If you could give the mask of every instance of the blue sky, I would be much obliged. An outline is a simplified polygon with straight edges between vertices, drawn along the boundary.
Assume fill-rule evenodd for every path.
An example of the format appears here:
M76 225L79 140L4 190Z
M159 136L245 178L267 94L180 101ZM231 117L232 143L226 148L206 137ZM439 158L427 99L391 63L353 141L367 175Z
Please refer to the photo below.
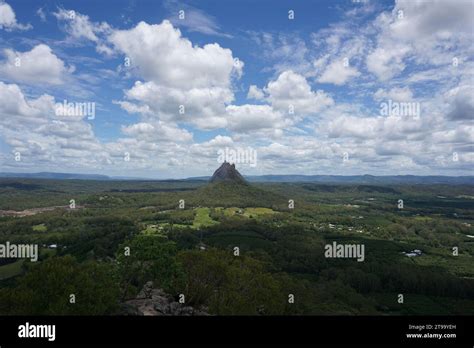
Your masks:
M219 151L229 149L241 154L256 153L257 163L248 163L244 157L237 159L237 167L245 174L357 174L390 175L396 174L473 175L473 2L464 0L452 1L217 1L52 1L0 0L0 170L14 172L55 171L163 178L208 175L218 166ZM73 106L87 105L95 116L78 111L64 116L57 106L65 101ZM382 111L384 105L391 105L388 115Z

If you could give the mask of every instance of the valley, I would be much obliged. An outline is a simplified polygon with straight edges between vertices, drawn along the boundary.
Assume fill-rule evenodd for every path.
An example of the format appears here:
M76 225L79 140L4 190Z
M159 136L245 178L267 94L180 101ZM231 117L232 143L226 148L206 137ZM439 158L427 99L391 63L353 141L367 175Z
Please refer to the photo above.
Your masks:
M132 301L148 281L177 301L180 295L185 295L187 305L218 315L302 314L345 315L474 314L474 244L472 239L474 214L473 189L471 185L376 185L297 183L244 183L231 181L205 182L150 182L13 179L0 179L0 209L13 211L40 210L38 214L9 214L0 217L0 243L37 243L40 247L39 262L3 259L0 268L0 311L4 314L123 314L123 301ZM363 244L365 252L364 260L324 257L325 244ZM66 298L73 289L82 297L81 304L69 305ZM66 206L73 198L79 209L50 209L51 205ZM398 294L404 294L404 304L397 303ZM399 210L397 202L403 198L404 208ZM287 302L289 294L294 295L294 303ZM458 248L458 256L453 256L453 247ZM420 254L409 255L413 250L420 250ZM233 254L237 246L239 257ZM47 291L48 298L39 295ZM38 291L31 293L33 284Z

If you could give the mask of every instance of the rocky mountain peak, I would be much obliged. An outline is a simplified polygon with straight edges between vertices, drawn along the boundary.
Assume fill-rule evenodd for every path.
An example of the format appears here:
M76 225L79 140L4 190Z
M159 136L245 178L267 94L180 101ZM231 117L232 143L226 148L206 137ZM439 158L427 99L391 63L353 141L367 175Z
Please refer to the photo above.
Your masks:
M225 161L214 173L211 179L210 180L211 184L213 182L227 182L246 183L245 179L243 177L238 171L235 167L235 165Z

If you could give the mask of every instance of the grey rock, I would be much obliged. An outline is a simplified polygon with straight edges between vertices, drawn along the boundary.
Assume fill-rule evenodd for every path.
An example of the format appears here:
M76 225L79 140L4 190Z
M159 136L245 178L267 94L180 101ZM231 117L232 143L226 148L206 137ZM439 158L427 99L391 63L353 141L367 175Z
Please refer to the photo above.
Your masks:
M246 181L242 176L237 170L235 167L235 164L231 164L227 162L224 162L214 173L210 180L211 183L216 182L229 182L227 181L239 183L246 184Z
M128 300L123 303L121 307L121 314L126 315L160 316L178 316L180 315L185 316L208 315L207 308L196 309L190 306L186 306L180 303L175 301L171 295L167 294L161 289L155 289L152 282L147 282L139 293L135 299Z

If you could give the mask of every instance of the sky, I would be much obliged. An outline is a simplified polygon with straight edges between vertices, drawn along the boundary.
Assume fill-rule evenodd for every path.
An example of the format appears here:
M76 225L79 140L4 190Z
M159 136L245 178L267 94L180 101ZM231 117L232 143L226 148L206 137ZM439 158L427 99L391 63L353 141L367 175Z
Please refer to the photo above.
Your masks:
M469 0L434 0L372 1L368 0L256 1L239 0L163 1L138 0L91 1L0 0L0 172L68 172L156 178L181 178L213 174L225 152L243 175L283 174L332 175L473 175L474 161L474 2Z

